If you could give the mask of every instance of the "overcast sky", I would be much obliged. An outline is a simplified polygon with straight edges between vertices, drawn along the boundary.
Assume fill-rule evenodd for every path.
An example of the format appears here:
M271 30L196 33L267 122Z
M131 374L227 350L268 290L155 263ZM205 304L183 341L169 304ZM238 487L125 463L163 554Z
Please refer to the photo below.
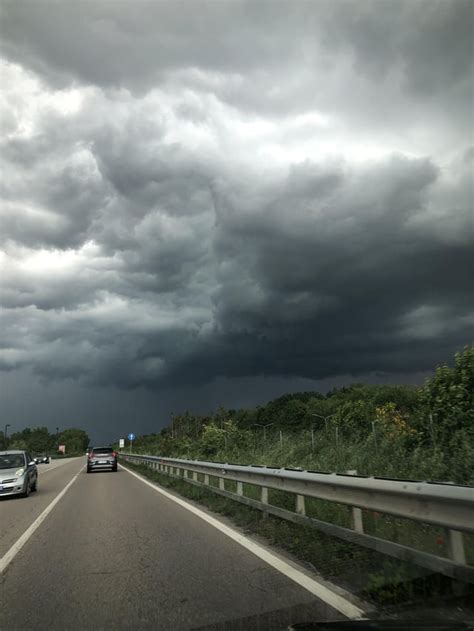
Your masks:
M3 306L1 354L2 417L16 429L26 425L84 426L94 438L113 439L127 431L152 431L167 423L169 412L255 404L290 390L323 389L353 381L419 382L433 367L473 340L474 308L471 292L474 263L473 188L473 3L469 0L313 2L37 2L1 0L1 295Z

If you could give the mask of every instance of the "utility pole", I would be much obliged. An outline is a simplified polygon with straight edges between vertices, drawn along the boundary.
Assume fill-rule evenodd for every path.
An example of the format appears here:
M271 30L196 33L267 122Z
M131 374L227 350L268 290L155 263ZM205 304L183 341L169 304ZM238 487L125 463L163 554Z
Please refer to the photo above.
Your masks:
M4 435L5 449L7 449L8 445L7 435L8 429L11 426L8 422L5 426L4 431Z

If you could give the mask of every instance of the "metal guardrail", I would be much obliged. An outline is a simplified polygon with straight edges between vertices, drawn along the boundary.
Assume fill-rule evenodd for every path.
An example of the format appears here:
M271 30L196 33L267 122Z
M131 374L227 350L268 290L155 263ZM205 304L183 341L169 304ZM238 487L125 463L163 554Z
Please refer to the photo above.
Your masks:
M359 476L352 473L342 474L265 467L227 464L121 453L120 457L125 460L147 465L161 473L180 478L192 484L208 488L214 492L262 511L296 523L311 526L328 534L400 559L414 563L432 571L441 573L461 581L474 582L474 567L466 563L463 532L474 533L474 488L450 484ZM450 559L364 533L363 509L442 527L446 531ZM352 528L347 528L314 518L306 515L305 501L306 497L315 498L349 506L352 510ZM269 488L295 494L295 510L291 511L269 504L268 497ZM260 487L260 501L244 496L244 483ZM227 490L225 485L227 479L236 482L236 493ZM210 484L210 476L218 478L218 488Z

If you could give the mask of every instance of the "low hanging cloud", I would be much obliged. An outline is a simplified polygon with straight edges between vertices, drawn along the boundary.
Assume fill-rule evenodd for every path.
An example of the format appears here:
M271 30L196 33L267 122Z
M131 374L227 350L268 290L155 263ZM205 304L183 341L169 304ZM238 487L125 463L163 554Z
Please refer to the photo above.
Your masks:
M265 374L318 379L350 374L423 372L473 339L474 309L469 291L473 266L472 150L467 103L472 65L468 31L469 2L448 3L400 2L400 11L368 2L361 5L307 4L244 3L187 5L185 18L176 4L153 4L138 13L129 3L99 3L92 5L5 3L2 78L2 270L3 313L1 367L9 371L28 367L47 379L73 378L91 384L154 388L204 383L220 376L230 378ZM49 26L54 6L54 30Z

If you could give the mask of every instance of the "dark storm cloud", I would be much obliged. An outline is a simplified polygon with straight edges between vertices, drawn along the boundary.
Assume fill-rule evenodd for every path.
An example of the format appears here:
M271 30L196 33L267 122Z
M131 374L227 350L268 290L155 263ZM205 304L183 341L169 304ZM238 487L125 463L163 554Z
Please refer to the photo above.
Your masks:
M239 374L243 365L248 373L258 370L267 373L296 374L319 378L343 371L386 370L388 357L393 370L400 370L409 363L415 370L427 370L443 346L446 350L466 342L472 332L472 301L467 291L474 262L469 182L465 182L465 206L446 209L450 224L444 234L432 231L429 218L422 219L427 207L433 199L439 172L430 161L391 157L387 161L361 173L322 173L314 165L304 164L292 170L276 196L247 215L236 208L228 209L217 239L221 262L220 289L214 297L221 334L204 363L211 374L221 366L223 355L229 359L226 374ZM441 229L442 218L438 216L436 229ZM234 353L223 353L223 348L234 348Z
M3 49L6 55L30 66L57 84L67 83L72 77L85 83L107 86L133 86L142 90L171 70L190 67L226 72L245 71L259 65L261 59L271 59L277 65L284 56L281 44L290 45L294 56L301 48L296 40L292 44L293 35L304 34L305 27L299 9L308 14L308 9L262 2L258 6L250 2L223 4L212 2L173 2L167 3L141 2L138 10L131 2L67 3L5 2L3 6L5 41Z
M75 81L107 87L126 87L145 92L153 86L186 73L186 82L237 101L242 92L241 104L247 100L267 106L304 109L324 99L329 87L321 82L320 71L330 73L333 83L341 59L347 57L354 73L382 82L392 72L399 71L402 83L410 91L443 99L444 93L461 85L469 94L473 59L472 36L473 6L469 0L430 0L414 2L410 0L381 4L375 0L335 2L330 1L289 3L261 2L140 2L139 9L131 2L64 3L56 2L13 2L3 2L3 54L8 58L32 68L55 85L66 86ZM298 97L291 102L287 99L290 91Z
M2 136L2 298L5 308L2 332L2 367L9 371L28 368L51 380L69 378L104 386L161 388L262 374L314 379L379 372L412 373L427 370L473 338L474 310L469 293L473 257L472 158L468 112L472 61L469 32L470 2L444 3L208 3L166 4L98 3L3 3Z

